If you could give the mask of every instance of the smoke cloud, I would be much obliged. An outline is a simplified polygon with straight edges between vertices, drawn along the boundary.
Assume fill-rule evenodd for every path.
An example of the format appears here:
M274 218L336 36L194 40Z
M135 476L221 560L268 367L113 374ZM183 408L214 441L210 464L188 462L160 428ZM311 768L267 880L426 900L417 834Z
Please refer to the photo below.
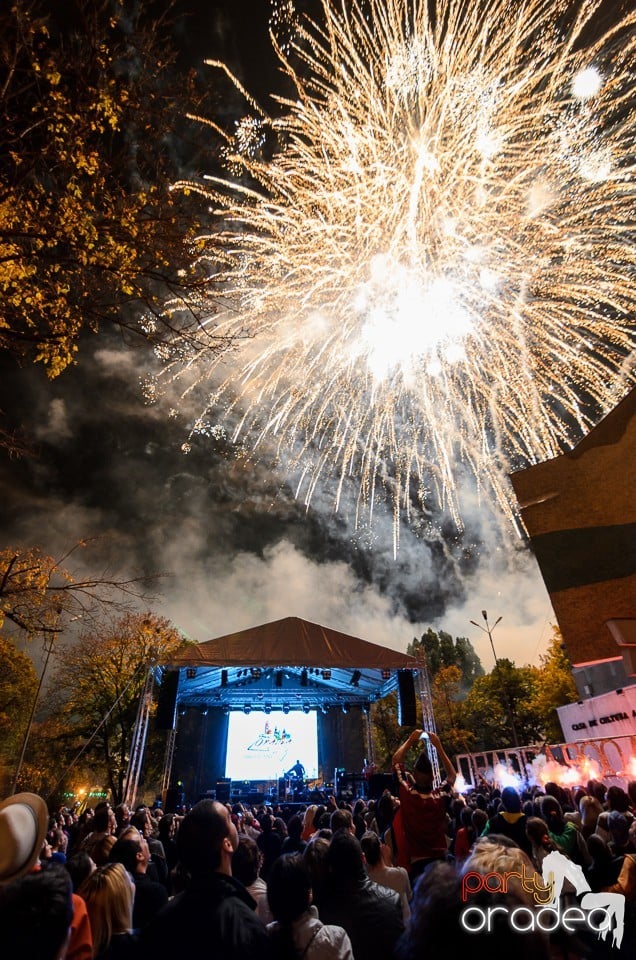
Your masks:
M346 491L338 514L327 488L319 487L308 508L294 497L294 477L272 469L266 459L245 458L223 439L195 438L189 455L181 451L187 432L186 417L171 417L172 398L154 405L145 404L140 384L151 361L145 352L130 350L104 334L83 344L80 364L52 383L38 370L6 371L0 388L0 406L37 441L34 458L0 461L1 511L5 543L37 544L49 553L60 555L77 539L100 538L73 559L93 571L107 568L124 576L162 574L155 608L198 642L285 616L297 616L400 650L429 627L470 637L487 670L493 665L488 638L468 623L487 608L491 622L503 618L494 635L497 653L521 663L535 662L546 646L553 613L534 558L516 532L469 488L461 492L468 520L464 531L416 512L410 524L401 523L398 555L393 549L393 516L379 503L371 521L354 527L354 489Z

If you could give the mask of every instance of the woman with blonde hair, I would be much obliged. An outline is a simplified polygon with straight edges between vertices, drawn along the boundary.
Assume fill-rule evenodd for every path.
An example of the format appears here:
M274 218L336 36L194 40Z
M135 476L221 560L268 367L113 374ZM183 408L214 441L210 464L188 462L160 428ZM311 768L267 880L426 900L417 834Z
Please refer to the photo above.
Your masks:
M317 826L314 822L315 813L318 808L316 804L311 804L306 808L303 819L303 828L301 834L301 840L308 842L313 835L317 831Z
M85 901L90 920L93 940L93 960L126 960L136 955L136 938L132 930L132 915L134 895L134 885L124 866L119 863L109 863L96 869L84 882L78 892Z

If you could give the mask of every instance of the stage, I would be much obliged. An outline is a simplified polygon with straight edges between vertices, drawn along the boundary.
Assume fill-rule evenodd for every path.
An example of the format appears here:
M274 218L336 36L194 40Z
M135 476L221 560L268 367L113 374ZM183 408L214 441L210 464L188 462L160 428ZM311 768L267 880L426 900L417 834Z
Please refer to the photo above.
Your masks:
M198 644L189 644L172 655L169 663L155 667L141 701L134 733L125 791L126 802L133 804L143 780L143 753L152 704L152 682L158 690L156 713L151 722L155 731L167 731L161 790L163 798L179 783L188 803L212 792L250 803L267 801L320 802L332 793L340 799L354 799L369 792L362 773L368 760L374 760L370 721L371 705L392 693L397 695L399 723L413 727L416 716L416 678L421 677L417 658L293 617ZM294 763L306 772L301 785L287 779Z
M378 800L386 788L397 794L397 785L392 774L374 774L368 778L361 774L347 772L343 770L336 770L335 780L315 780L299 783L290 778L281 778L277 781L265 780L232 780L228 778L219 778L214 785L198 793L193 797L188 795L183 788L168 790L164 803L166 812L173 812L186 802L206 798L232 804L241 803L252 806L269 805L291 805L306 806L310 804L326 804L330 796L335 796L337 801L352 802L359 798Z

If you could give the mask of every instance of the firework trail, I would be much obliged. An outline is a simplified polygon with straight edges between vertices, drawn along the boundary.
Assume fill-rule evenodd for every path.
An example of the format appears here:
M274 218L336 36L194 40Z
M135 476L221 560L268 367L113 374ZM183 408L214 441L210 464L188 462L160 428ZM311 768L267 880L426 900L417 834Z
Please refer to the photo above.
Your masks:
M323 1L320 19L294 18L287 2L284 50L271 35L292 95L277 98L274 115L268 114L219 61L213 63L245 98L247 115L230 132L209 124L222 141L229 174L178 186L203 193L216 224L202 243L201 262L214 276L220 299L210 311L208 328L220 337L244 338L228 367L203 351L169 356L162 376L189 390L194 382L208 394L193 433L213 433L232 423L233 439L255 452L268 441L300 478L296 494L310 502L317 483L332 484L335 508L351 476L357 485L359 510L371 512L378 498L390 502L397 526L414 502L448 510L461 527L458 483L463 471L473 472L480 490L510 517L515 515L508 471L561 453L621 397L634 380L634 79L636 14L630 13L600 36L593 28L596 4L547 0L427 3L416 0Z

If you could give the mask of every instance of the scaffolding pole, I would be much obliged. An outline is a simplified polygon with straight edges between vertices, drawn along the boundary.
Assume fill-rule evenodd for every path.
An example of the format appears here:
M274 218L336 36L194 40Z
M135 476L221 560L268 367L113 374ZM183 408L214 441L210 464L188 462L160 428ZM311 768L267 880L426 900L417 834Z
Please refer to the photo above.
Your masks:
M173 729L169 731L167 739L164 757L164 761L161 790L162 801L165 809L167 794L170 784L176 739L177 727L175 722Z
M134 808L144 755L149 721L152 707L154 684L154 675L155 669L153 665L148 671L143 689L140 697L137 715L134 728L126 777L123 802Z
M375 758L374 755L374 749L372 731L371 713L370 708L365 712L366 728L367 752L367 757L368 763L374 765Z
M425 657L423 651L418 651L417 658L420 665L416 672L418 692L422 711L422 729L429 733L437 733L432 704L428 671ZM437 752L428 739L427 744L427 751L433 769L434 787L439 787L441 783L441 776Z

